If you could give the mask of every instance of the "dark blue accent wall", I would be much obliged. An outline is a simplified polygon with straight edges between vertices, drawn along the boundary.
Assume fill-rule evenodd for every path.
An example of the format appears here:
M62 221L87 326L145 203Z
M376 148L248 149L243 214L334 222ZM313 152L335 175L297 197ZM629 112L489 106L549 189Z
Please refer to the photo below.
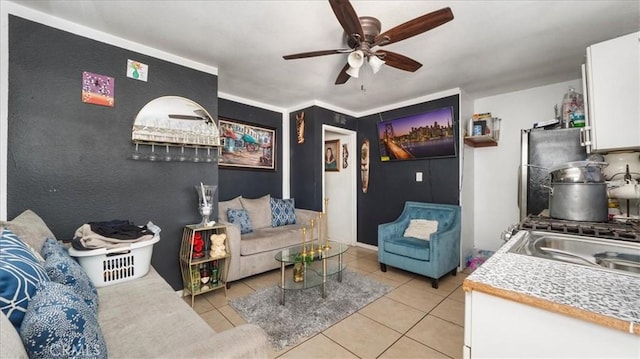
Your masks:
M149 101L157 97L171 95L188 98L200 104L216 119L218 114L217 76L206 73L56 29L11 15L9 24L8 175L8 219L13 218L26 209L32 209L44 219L58 239L71 239L76 229L85 222L127 218L140 225L152 221L162 228L161 239L154 247L152 265L176 290L182 287L178 258L179 248L183 225L199 222L195 184L219 182L217 165L203 163L157 162L134 161L127 158L134 148L131 139L131 128L138 111ZM115 107L106 107L83 103L81 99L81 83L83 70L115 78ZM126 77L127 58L149 64L149 82L137 81Z
M275 171L269 170L246 169L234 167L219 167L219 199L222 201L231 199L241 195L246 198L257 198L268 194L276 198L282 198L282 187L283 179L282 175L283 153L282 113L219 98L219 117L275 129L276 133L276 156Z
M368 138L371 146L368 190L366 194L359 190L358 196L358 242L377 246L377 228L378 224L392 221L399 216L406 201L412 201L451 204L459 204L459 164L460 158L459 127L459 96L455 95L436 100L396 109L358 119L358 150L362 145L364 139ZM393 119L438 109L445 107L453 107L455 138L457 150L456 157L389 162L381 162L377 134L377 122ZM423 172L423 182L415 182L416 172ZM359 172L357 181L361 181L361 176Z
M321 211L323 206L322 189L323 167L318 165L317 161L321 161L323 149L322 138L322 125L330 125L356 131L358 124L356 118L315 106L295 111L290 114L291 172L290 178L291 190L291 197L295 198L297 207ZM301 144L297 144L296 118L301 112L305 112L305 141Z

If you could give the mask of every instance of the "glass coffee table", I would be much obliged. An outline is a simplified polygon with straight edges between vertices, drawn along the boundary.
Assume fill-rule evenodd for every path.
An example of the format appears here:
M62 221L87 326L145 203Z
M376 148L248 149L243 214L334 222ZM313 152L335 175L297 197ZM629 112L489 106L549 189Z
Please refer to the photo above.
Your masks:
M328 243L330 248L318 250L317 245L312 257L307 254L306 261L302 259L303 245L292 246L279 252L275 255L275 259L281 264L281 282L279 286L281 290L280 303L283 306L285 302L285 290L299 290L311 288L322 285L322 297L326 299L326 284L328 276L337 275L338 282L342 282L342 273L346 266L343 262L342 256L348 249L348 245L337 242L329 241ZM290 278L286 278L285 273L285 267L290 264L294 264L297 262L301 262L304 268L304 275L301 281L294 281L293 273ZM309 253L309 245L307 244L306 248Z

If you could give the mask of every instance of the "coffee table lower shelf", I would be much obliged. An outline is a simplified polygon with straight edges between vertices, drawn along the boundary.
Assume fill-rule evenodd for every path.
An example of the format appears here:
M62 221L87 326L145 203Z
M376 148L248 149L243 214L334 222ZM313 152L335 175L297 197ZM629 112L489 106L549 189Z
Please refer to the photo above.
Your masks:
M338 282L342 282L342 274L346 266L343 261L342 254L348 249L347 245L330 241L331 249L325 251L319 256L314 257L314 260L310 262L303 262L304 268L304 279L298 283L293 280L293 275L287 279L285 267L289 264L296 264L293 260L300 251L299 247L292 247L283 251L275 256L281 265L281 282L279 286L281 292L280 301L281 306L285 304L285 292L288 290L302 290L322 286L322 298L326 298L326 288L327 278L336 275Z

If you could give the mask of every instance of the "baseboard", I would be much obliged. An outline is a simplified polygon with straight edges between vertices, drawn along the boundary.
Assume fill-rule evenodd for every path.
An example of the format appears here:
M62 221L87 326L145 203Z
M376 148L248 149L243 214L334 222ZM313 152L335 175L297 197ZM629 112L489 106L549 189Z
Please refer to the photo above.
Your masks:
M376 251L377 253L378 249L378 248L379 247L368 244L357 242L355 246L364 248Z

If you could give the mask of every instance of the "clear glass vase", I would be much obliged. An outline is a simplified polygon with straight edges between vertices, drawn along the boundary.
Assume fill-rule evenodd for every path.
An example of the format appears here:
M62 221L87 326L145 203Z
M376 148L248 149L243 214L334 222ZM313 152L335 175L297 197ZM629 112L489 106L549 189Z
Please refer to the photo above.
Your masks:
M195 186L196 190L198 194L199 202L198 206L200 215L202 216L202 220L199 226L209 226L212 224L209 218L213 211L213 198L215 193L217 189L217 185L205 185L201 184Z

